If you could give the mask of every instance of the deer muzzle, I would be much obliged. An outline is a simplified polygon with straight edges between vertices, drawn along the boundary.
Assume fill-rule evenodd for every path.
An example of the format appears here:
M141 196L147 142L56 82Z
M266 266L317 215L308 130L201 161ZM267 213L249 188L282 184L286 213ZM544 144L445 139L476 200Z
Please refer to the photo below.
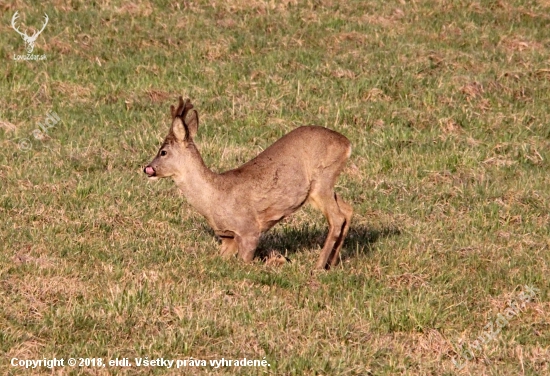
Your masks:
M154 168L150 166L148 166L144 168L144 172L148 177L152 177L156 176L156 172Z

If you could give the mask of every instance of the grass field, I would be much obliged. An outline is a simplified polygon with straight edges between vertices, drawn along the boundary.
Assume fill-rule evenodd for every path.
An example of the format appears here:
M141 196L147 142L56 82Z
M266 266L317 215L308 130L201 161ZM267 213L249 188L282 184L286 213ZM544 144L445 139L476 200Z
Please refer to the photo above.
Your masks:
M0 91L0 374L121 374L348 375L550 375L550 310L548 282L550 257L550 1L337 1L333 0L132 2L108 1L2 2ZM339 267L329 272L311 274L328 226L321 214L307 207L280 223L261 240L259 253L277 249L292 261L276 268L259 260L249 265L218 258L219 244L203 218L189 206L171 181L148 182L141 170L154 156L170 125L169 106L181 95L191 98L202 120L196 142L207 164L220 173L247 161L291 129L306 124L323 125L345 134L353 144L352 156L336 189L356 210ZM200 367L190 368L136 367L134 357L177 359L266 359L271 367ZM129 358L132 367L67 367L26 369L9 365L12 359ZM527 285L539 290L483 347L472 344L520 295ZM14 55L25 55L25 44L9 23L18 10L20 30L40 28L46 12L50 22L37 40L34 54L46 54L44 61L15 61ZM44 133L33 132L52 110L60 119ZM471 349L469 361L461 349Z

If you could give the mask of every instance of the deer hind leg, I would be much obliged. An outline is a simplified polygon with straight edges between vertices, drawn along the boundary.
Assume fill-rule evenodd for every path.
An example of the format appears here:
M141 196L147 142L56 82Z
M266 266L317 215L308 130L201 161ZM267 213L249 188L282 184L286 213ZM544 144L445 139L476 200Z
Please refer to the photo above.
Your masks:
M338 204L343 202L340 198L339 202L336 195L331 188L322 191L316 190L312 190L309 197L311 204L321 210L328 221L329 225L329 231L315 269L328 269L337 262L339 252L342 246L343 240L349 226L347 218L351 216L352 211L350 206L346 204L342 205L343 211Z
M336 193L334 196L337 202L338 206L345 217L345 221L341 235L338 240L335 244L333 251L330 256L328 260L331 268L337 265L339 258L339 254L349 230L351 220L353 214L353 210L352 206L343 201Z

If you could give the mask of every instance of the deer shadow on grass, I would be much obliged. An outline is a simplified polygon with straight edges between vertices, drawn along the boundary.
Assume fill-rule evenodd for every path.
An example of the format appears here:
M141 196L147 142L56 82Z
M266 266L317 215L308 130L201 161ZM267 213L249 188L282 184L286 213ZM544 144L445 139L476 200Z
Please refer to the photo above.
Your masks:
M255 256L258 259L265 259L273 250L287 257L288 262L293 255L300 252L320 251L328 234L328 228L326 227L311 225L305 225L300 227L285 225L287 226L277 226L266 233L262 234ZM345 241L340 256L342 261L361 255L369 254L372 250L375 243L380 239L398 235L400 234L400 230L395 227L388 227L375 229L360 225L353 225L353 222ZM213 231L208 225L204 224L201 229L216 237Z
M294 227L286 226L281 228L275 228L262 235L256 254L257 258L263 259L274 250L288 258L299 252L319 251L323 246L328 233L328 228L313 226ZM374 244L380 239L401 234L398 228L388 228L376 229L370 228L360 225L355 226L351 225L340 255L342 261L346 260L355 256L367 254L371 252Z
M276 228L263 235L256 253L256 257L264 258L272 251L276 251L283 255L289 257L298 252L320 250L323 246L328 233L328 228L312 226L305 226L301 228L292 227ZM371 252L375 243L380 239L401 234L398 228L390 228L374 229L359 225L355 226L352 224L343 246L340 257L342 261L351 258L355 256L367 254Z

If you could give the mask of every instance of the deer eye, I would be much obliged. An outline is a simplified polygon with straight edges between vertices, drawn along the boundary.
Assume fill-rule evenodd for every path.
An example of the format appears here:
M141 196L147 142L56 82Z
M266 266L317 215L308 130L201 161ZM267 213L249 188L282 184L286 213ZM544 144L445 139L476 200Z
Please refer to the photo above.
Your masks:
M165 150L163 150L160 152L160 156L166 156L167 155L167 151Z

